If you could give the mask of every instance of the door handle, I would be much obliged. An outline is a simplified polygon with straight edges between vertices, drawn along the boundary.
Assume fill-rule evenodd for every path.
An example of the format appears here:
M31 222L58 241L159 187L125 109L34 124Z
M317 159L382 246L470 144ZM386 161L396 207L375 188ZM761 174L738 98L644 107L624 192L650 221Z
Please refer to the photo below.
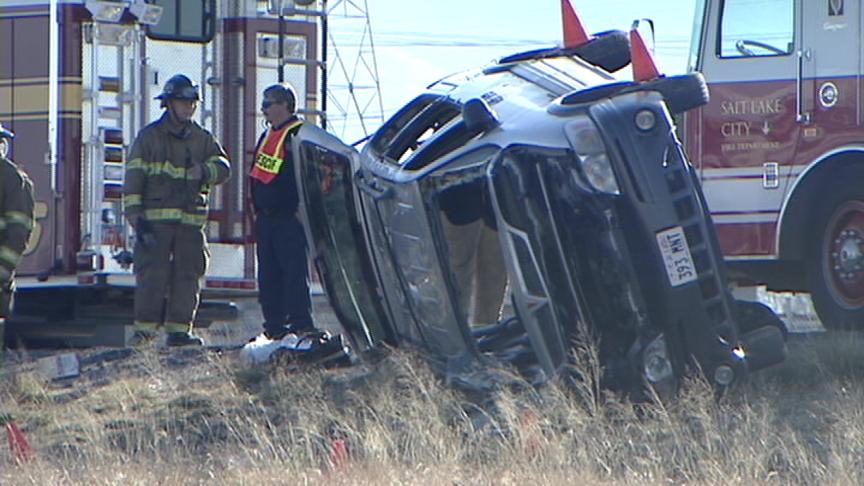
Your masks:
M811 114L804 111L804 91L803 68L805 58L808 59L811 57L811 51L809 50L797 50L796 94L796 122L803 124L809 124L811 121Z
M363 175L362 170L357 170L354 175L354 179L355 185L357 185L359 189L377 201L383 200L392 197L393 191L391 187L381 187L373 180L369 180Z

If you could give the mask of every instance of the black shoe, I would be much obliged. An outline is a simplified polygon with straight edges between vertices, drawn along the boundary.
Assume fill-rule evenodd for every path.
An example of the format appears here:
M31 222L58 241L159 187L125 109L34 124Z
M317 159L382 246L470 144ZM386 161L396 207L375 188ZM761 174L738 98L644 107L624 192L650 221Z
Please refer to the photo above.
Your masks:
M335 367L349 365L351 360L350 349L344 342L342 335L331 335L326 331L315 330L317 332L306 334L301 338L301 342L306 341L311 345L308 351L299 356L299 361L310 364L314 364L326 367Z
M165 345L170 347L189 346L202 346L205 344L204 340L200 337L191 333L183 332L172 332L167 334Z
M275 328L265 329L264 334L265 337L271 340L276 341L280 340L290 333L290 330L288 326L284 326L280 328Z
M319 330L310 325L300 327L293 324L287 324L283 326L275 328L265 328L264 335L269 339L274 340L281 340L288 334L294 334L298 336L304 336L311 333L319 332Z
M156 339L158 336L158 331L142 330L136 330L131 337L128 342L128 346L133 347L142 347L155 344Z

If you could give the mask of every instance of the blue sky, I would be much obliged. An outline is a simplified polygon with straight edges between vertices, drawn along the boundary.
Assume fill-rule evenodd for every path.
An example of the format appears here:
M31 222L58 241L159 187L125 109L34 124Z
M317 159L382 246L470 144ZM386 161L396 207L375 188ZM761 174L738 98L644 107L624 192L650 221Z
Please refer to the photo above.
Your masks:
M483 65L496 58L512 53L555 44L561 40L561 17L559 0L502 1L495 0L366 0L375 48L375 57L382 93L382 105L385 118L422 91L425 86L447 74ZM657 60L661 70L670 75L685 71L693 20L694 0L572 0L587 30L593 32L614 29L628 30L634 19L650 18L655 22ZM359 44L361 25L355 21L334 19L330 22L348 65L356 56L349 46ZM351 0L362 5L364 0Z

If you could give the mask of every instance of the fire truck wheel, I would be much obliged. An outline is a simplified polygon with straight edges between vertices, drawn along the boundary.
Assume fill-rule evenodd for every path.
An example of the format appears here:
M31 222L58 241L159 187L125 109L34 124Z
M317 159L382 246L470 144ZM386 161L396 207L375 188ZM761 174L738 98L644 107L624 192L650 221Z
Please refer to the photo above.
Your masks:
M664 77L642 83L631 90L638 91L648 90L661 92L669 110L672 114L682 113L691 109L708 104L709 96L707 85L701 73L688 73L690 74Z
M630 63L630 53L629 34L616 30L595 34L595 37L585 44L575 49L576 54L584 60L609 72L614 72L622 68Z
M847 177L838 179L852 182L838 191L827 194L817 207L811 220L816 230L810 238L805 264L807 280L814 306L821 321L826 328L841 329L864 328L864 190L861 186L859 177Z
M736 318L740 335L742 336L751 332L767 326L771 326L779 329L785 341L788 337L788 331L785 324L770 307L760 302L737 300L735 301L736 311Z

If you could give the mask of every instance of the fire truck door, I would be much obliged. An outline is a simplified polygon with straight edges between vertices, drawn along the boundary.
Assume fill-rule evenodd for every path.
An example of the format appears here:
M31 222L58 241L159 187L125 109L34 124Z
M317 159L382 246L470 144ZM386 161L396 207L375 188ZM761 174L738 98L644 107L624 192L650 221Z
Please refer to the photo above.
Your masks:
M796 120L797 95L796 78L798 69L795 9L805 0L727 0L708 3L697 67L706 76L711 94L710 103L694 113L700 118L689 125L690 139L698 141L696 145L690 144L690 156L699 161L706 199L717 227L721 245L727 257L770 255L774 250L773 229L779 216L801 126Z
M801 72L799 81L802 101L798 118L804 128L801 133L801 151L817 151L827 143L826 137L841 133L862 122L858 102L859 94L858 83L861 60L860 0L809 0L802 2L802 39L800 55ZM820 154L806 155L801 152L802 160L813 160Z

